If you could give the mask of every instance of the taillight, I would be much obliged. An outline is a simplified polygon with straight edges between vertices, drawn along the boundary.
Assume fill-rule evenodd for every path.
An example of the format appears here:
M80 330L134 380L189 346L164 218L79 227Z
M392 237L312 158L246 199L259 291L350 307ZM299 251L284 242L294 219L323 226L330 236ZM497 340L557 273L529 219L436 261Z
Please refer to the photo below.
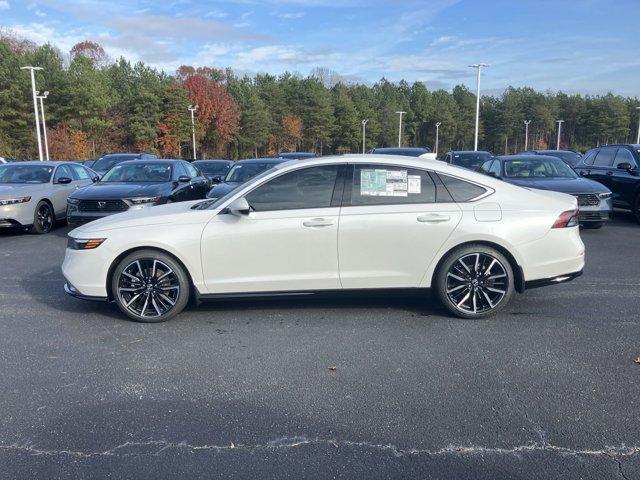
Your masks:
M576 208L576 210L572 210L566 211L560 214L560 215L554 223L552 228L564 228L577 226L579 223L578 216L579 212Z

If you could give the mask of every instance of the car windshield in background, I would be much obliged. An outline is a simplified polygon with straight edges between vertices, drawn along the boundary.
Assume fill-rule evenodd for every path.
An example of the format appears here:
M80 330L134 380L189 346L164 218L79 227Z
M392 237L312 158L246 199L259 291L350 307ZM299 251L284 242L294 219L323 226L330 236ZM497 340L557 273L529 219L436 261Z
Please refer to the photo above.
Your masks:
M533 159L509 160L504 162L505 176L509 178L566 178L574 178L578 176L565 162L559 159L543 159L531 158Z
M545 155L555 156L561 159L572 166L574 166L578 163L582 156L572 151L567 151L565 152L553 152L545 153Z
M95 170L99 170L104 171L108 170L118 163L128 160L134 160L135 158L134 156L124 155L112 155L100 158L93 164L91 168Z
M225 163L212 162L210 163L200 162L196 164L205 175L222 175L226 174L229 170L229 165Z
M53 170L53 166L9 164L0 165L0 183L5 184L9 183L16 184L37 184L49 182Z
M123 164L115 166L104 175L100 182L103 183L117 182L128 183L165 182L171 180L171 165L164 163L136 163L132 164Z
M454 154L453 159L454 164L468 169L475 170L481 166L484 162L492 158L492 155L487 153L461 153L459 154Z
M276 164L272 163L247 163L243 164L238 164L234 165L225 178L225 182L237 182L241 183L245 182L259 174L272 168Z

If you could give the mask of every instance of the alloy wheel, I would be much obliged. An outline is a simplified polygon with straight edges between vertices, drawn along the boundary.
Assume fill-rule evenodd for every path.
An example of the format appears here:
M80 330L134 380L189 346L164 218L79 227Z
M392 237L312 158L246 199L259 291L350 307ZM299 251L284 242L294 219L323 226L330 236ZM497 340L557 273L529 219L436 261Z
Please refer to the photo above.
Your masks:
M145 319L161 317L173 309L177 302L180 295L180 282L176 273L165 263L155 258L139 258L127 265L121 272L118 279L117 292L122 305L135 316Z
M448 299L455 308L465 313L472 314L480 314L495 309L505 297L509 288L509 278L505 267L500 260L489 254L476 252L463 255L452 264L446 274L446 294Z
M48 204L42 203L39 207L36 213L36 220L41 231L45 233L49 231L53 224L53 215L51 209Z

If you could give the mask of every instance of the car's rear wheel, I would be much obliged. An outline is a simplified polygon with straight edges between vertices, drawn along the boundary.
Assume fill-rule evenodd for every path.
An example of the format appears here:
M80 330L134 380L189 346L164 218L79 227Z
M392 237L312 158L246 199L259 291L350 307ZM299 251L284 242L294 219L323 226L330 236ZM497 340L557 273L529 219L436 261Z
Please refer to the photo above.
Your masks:
M126 315L134 320L142 322L162 322L172 318L183 310L189 300L190 292L190 284L189 279L183 267L173 257L156 250L139 250L125 257L116 267L111 280L112 294L118 306Z
M39 234L44 234L50 232L54 223L54 214L50 204L43 200L38 203L35 209L33 223L29 230L30 233Z
M436 275L435 286L438 296L445 308L458 317L472 319L484 318L497 312L506 306L514 291L514 277L513 270L507 258L497 250L489 246L477 244L460 247L449 253L441 264Z

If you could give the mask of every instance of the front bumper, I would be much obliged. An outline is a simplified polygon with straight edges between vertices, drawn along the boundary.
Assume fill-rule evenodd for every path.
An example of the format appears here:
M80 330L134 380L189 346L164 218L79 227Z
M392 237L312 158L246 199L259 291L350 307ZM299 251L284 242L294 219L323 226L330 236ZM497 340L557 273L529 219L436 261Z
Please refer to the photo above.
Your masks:
M582 223L595 222L599 223L609 221L613 207L611 197L600 201L599 205L591 206L579 206L579 222Z
M88 212L75 210L71 212L69 208L67 210L67 222L71 225L78 225L86 223L102 218L122 212Z
M0 227L19 227L33 224L35 204L33 198L31 201L23 203L17 204L0 206Z

